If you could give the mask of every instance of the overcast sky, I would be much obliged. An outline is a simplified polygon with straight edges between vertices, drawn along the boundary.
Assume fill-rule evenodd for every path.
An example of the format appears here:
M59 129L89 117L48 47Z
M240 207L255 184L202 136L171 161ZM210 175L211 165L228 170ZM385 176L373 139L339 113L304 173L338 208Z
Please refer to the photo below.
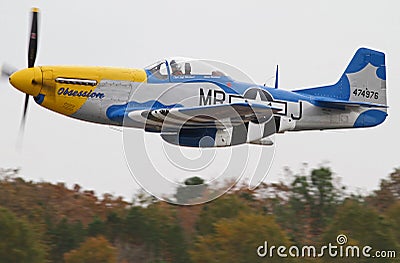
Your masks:
M400 27L399 4L394 1L320 1L240 1L160 1L138 1L72 0L67 1L21 0L0 2L0 62L6 62L20 68L26 68L28 35L30 20L29 12L32 5L41 9L39 40L39 49L36 65L90 65L141 68L163 57L180 56L219 60L235 66L248 74L259 84L273 76L276 64L280 64L280 88L288 90L335 83L358 47L367 47L383 51L386 55L389 116L383 125L374 128L354 130L288 133L276 136L276 149L275 160L266 181L276 181L283 177L283 167L288 166L297 173L305 161L312 168L328 162L336 174L342 178L342 183L354 189L371 190L378 186L379 181L400 165L398 156L400 127L399 121L400 75ZM2 131L0 139L0 167L21 167L24 178L54 182L78 183L86 189L93 189L98 193L109 192L130 198L137 189L125 161L122 145L122 134L107 127L75 120L52 112L37 105L32 100L29 108L22 154L15 150L23 104L24 95L10 86L5 79L0 84L0 105L2 124Z

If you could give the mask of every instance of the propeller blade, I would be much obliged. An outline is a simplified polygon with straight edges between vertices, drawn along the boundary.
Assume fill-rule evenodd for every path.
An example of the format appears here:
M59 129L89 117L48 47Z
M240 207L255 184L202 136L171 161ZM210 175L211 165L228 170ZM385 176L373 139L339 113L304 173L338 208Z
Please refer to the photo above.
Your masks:
M16 68L12 66L7 64L3 64L1 67L1 77L10 77L13 73L17 71L17 69Z
M23 134L25 125L27 110L29 102L29 97L31 97L27 94L26 93L24 105L22 118L21 121L20 129L20 133Z
M29 40L28 55L28 68L30 68L34 67L37 54L38 40L38 17L39 9L37 8L32 8L32 19L30 36ZM27 110L29 103L29 99L30 95L26 94L25 99L22 118L21 120L19 138L17 145L17 148L20 148L22 145L22 140L25 126ZM6 69L3 68L1 72L2 75L7 75L9 76L15 71Z
M30 68L34 67L35 62L37 53L38 39L38 15L39 9L37 8L32 8L32 17L31 30L29 43L28 54L28 68ZM27 93L25 96L25 101L23 110L23 114L20 127L20 135L22 136L24 132L27 110L29 102L29 96Z
M31 31L29 43L28 54L28 66L29 68L34 67L35 62L37 53L38 35L38 15L39 9L37 8L33 8L32 11L32 18Z

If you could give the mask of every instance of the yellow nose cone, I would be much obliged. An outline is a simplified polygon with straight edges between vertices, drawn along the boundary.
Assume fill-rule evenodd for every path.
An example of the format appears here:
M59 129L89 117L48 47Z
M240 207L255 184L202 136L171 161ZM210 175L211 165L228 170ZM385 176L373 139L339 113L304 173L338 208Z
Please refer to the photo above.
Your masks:
M10 76L9 81L14 87L22 92L30 95L35 96L39 95L40 91L42 87L42 72L40 68L38 67L34 67L32 68L28 68L21 70L18 71L14 73Z

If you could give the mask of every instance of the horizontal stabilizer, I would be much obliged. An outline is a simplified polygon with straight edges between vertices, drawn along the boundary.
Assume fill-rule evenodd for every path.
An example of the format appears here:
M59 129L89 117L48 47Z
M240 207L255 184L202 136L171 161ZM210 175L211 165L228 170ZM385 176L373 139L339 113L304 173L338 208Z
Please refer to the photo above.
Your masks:
M341 107L345 106L356 107L365 107L384 108L388 108L388 106L386 105L368 102L356 101L350 101L340 100L323 97L313 98L314 103L316 106L327 107Z

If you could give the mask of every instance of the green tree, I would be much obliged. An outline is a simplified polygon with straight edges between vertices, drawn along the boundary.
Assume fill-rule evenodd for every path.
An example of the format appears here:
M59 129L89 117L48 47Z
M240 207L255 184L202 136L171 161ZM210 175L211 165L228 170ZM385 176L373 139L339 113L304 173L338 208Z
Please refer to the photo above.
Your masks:
M123 223L123 226L124 230L122 234L123 239L128 241L131 242L136 242L134 243L142 242L145 240L146 236L146 230L147 220L144 214L144 212L145 208L135 206L130 209Z
M323 231L334 215L337 206L343 196L342 189L335 185L333 175L330 169L325 167L321 167L313 170L310 175L296 175L290 186L288 202L287 205L277 209L277 215L280 221L291 237L297 243L303 243L310 240L318 241L320 235Z
M333 183L333 176L330 168L322 167L318 169L314 169L311 173L312 193L313 198L312 209L313 224L316 234L320 234L334 214L339 195L339 189L336 189Z
M48 227L47 234L49 242L51 245L50 255L52 260L56 262L62 262L63 254L77 247L82 242L83 242L86 236L86 232L81 222L69 223L67 219L63 218L62 220L55 225L49 224Z
M148 253L147 257L150 262L158 262L164 260L170 262L188 262L188 256L186 250L187 245L184 236L183 231L178 221L176 213L176 207L162 202L151 204L145 208L141 207L132 207L129 212L125 220L124 225L125 232L124 239L129 242L135 244L144 244Z
M269 246L273 245L277 247L283 245L289 247L290 243L285 234L275 222L274 217L259 215L252 213L243 213L236 217L228 219L221 219L215 223L215 232L203 236L199 236L194 246L190 251L192 261L196 263L211 262L226 263L269 262L281 262L282 258L278 257L275 253L273 257L260 257L257 253L258 247L265 245L264 241L268 242ZM292 259L286 257L285 262L292 262ZM261 248L260 252L263 253L265 249Z
M123 227L123 218L120 218L122 217L113 211L108 214L105 222L105 226L106 236L108 239L109 240L114 243L114 242L116 239L121 237L121 233L120 235L121 230Z
M0 262L31 262L33 263L45 261L46 252L45 247L40 239L38 234L35 232L34 227L24 220L16 217L12 212L4 208L0 208Z
M305 239L307 240L311 239L310 227L312 223L311 215L311 211L313 204L313 199L310 185L307 176L296 176L294 180L291 185L290 197L289 198L288 206L278 210L279 214L278 214L282 222L289 231L289 233L293 240L300 242Z
M97 215L93 220L88 226L88 230L87 231L88 236L95 236L104 235L105 233L105 224Z
M196 227L198 234L203 235L209 234L214 232L214 223L218 221L219 219L236 217L240 212L246 213L251 211L250 207L247 206L237 195L229 194L225 194L219 198L208 203L203 205L203 208L196 223Z
M116 248L112 246L108 240L102 236L96 237L90 237L86 239L84 243L82 243L78 249L70 251L64 255L64 259L66 263L113 263L117 262L117 253Z
M195 177L191 177L185 180L184 184L187 185L199 185L204 184L204 180L201 178L197 176L193 176Z
M188 255L186 249L187 246L183 235L183 231L181 227L178 223L175 206L170 205L163 202L156 203L149 206L145 209L144 213L146 220L144 227L146 231L145 241L147 246L154 255L155 259L172 261L173 262L187 262Z
M390 227L395 237L398 244L400 244L400 201L398 201L395 203L387 209L386 214L385 212L386 217L390 223Z
M332 244L336 243L336 239L339 234L343 234L354 244L359 244L359 246L372 246L373 251L380 250L397 250L398 248L393 234L390 227L389 222L386 218L378 214L375 210L368 208L365 204L359 203L353 200L346 200L343 205L339 207L337 213L332 222L328 227L322 238L324 244L332 243ZM388 258L380 262L390 262ZM359 262L371 262L365 259L364 260ZM338 259L329 259L335 261Z

